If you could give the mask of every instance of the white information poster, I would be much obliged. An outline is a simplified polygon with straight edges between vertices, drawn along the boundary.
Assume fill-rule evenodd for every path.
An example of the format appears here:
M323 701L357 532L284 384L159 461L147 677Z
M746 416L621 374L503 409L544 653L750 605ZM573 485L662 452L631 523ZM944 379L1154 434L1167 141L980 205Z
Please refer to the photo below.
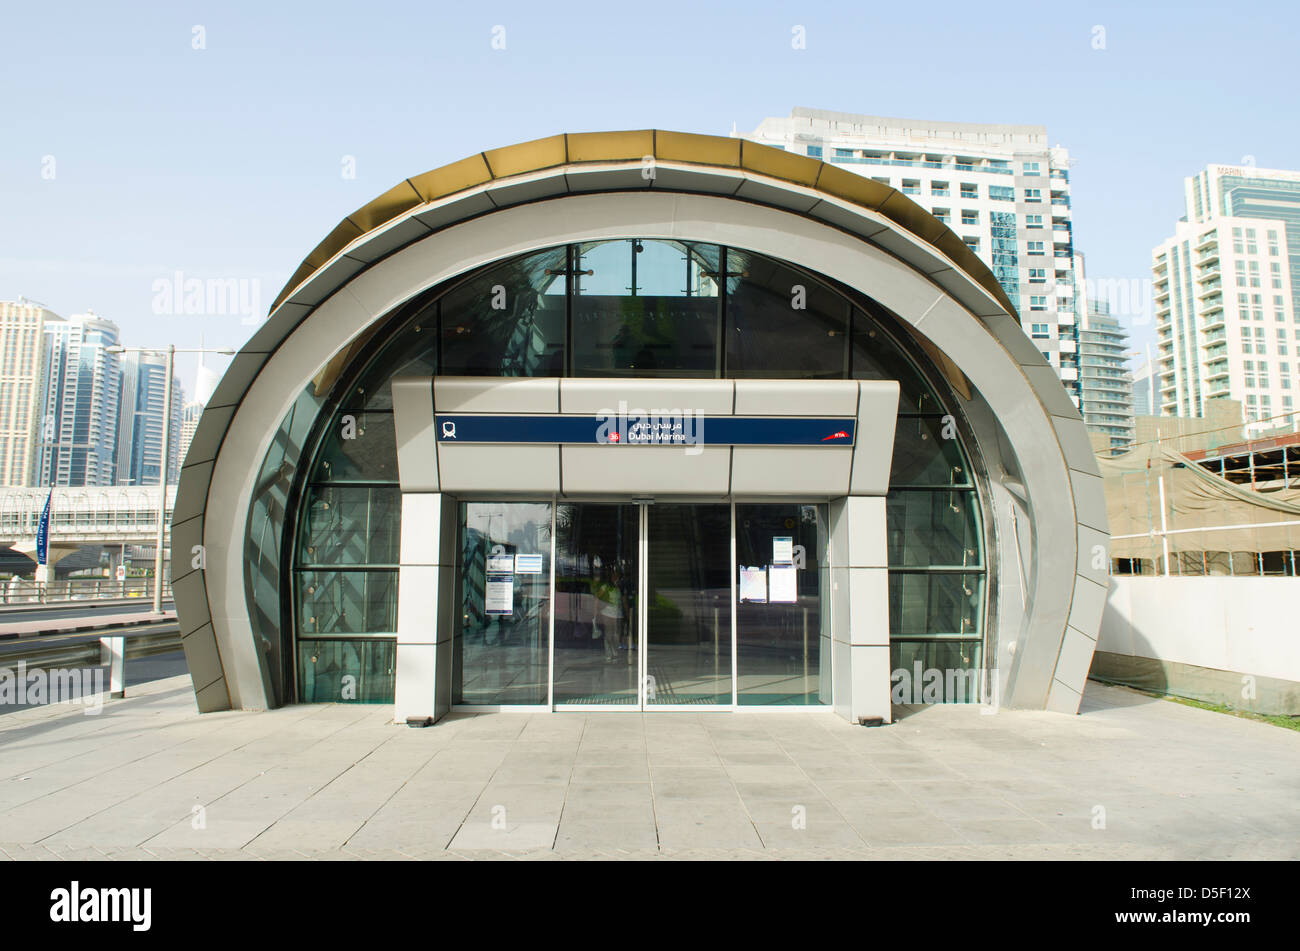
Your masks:
M770 569L770 587L769 600L773 603L795 603L797 599L797 569L792 565L773 565Z
M490 615L511 615L513 611L513 575L489 575L486 580L485 587L485 614Z
M793 537L789 536L773 536L773 563L779 565L787 565L793 563Z
M515 571L514 565L515 560L513 555L508 553L493 553L486 557L485 571L489 572L508 573Z
M515 573L524 574L538 574L542 573L543 567L543 556L540 554L516 554L514 558L514 569Z
M739 601L744 602L765 603L767 599L767 573L764 568L740 566L740 576Z

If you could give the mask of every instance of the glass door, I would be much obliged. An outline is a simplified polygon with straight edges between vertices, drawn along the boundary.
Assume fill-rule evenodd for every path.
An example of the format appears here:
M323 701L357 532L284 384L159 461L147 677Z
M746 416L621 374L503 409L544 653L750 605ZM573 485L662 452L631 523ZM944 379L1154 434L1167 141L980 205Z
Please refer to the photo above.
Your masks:
M556 538L553 661L553 704L558 707L613 706L638 707L639 629L637 622L639 602L641 507L635 504L584 503L561 503L556 510Z
M734 703L733 658L731 511L728 504L660 504L644 505L645 542L642 616L645 646L642 673L643 704L646 708L716 706L730 706Z

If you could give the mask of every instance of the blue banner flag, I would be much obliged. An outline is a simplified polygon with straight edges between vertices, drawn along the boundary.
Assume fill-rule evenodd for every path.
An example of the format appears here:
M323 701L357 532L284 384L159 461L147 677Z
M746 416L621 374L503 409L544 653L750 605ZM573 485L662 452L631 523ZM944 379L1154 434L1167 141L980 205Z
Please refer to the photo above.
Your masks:
M42 566L47 565L50 508L52 496L52 488L45 504L38 527L36 542L37 550L37 565Z

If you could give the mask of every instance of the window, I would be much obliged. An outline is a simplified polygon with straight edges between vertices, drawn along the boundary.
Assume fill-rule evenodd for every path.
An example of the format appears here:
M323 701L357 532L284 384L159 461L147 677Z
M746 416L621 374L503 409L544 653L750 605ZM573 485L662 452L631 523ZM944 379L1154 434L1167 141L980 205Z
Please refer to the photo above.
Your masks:
M962 210L962 224L968 226L977 226L979 223L979 212L974 210Z
M1261 287L1260 271L1259 266L1259 262L1255 261L1251 261L1249 266L1250 268L1250 287L1255 288Z
M1032 203L1041 203L1041 189L1037 188L1027 188L1025 191L1025 201Z
M1039 229L1043 228L1043 216L1040 214L1031 214L1026 216L1026 228L1033 229Z
M961 183L960 188L960 197L965 198L978 198L978 185L970 183Z
M1046 268L1029 268L1029 283L1046 283Z
M1030 295L1030 311L1042 311L1046 310L1046 296Z
M911 179L903 179L902 184L902 190L904 194L911 195L920 194L920 184L919 180Z
M1023 174L1027 176L1037 176L1041 175L1039 162L1036 161L1032 162L1024 162Z
M1271 287L1274 289L1281 289L1282 287L1280 263L1272 262L1270 266L1271 278Z
M932 195L945 197L950 195L949 183L945 181L932 181L930 190Z
M821 158L823 155L823 147L811 145L807 147L807 153L809 157Z
M1027 253L1030 255L1044 255L1044 241L1029 241L1027 244Z
M1031 326L1031 337L1035 339L1051 339L1050 326L1045 323L1033 323ZM1045 358L1049 355L1044 354Z
M968 237L963 238L964 243L974 252L978 254L980 246L980 242L978 237Z
M1269 253L1270 256L1278 256L1278 239L1277 232L1270 230L1267 234Z
M932 208L932 215L945 224L950 224L950 209L946 208Z
M845 148L836 148L833 154L837 157L852 157L852 150Z
M1014 201L1014 189L1009 186L989 186L989 198L993 200L1008 201Z
M874 177L873 175L872 180L885 185L889 185L891 180L887 177Z

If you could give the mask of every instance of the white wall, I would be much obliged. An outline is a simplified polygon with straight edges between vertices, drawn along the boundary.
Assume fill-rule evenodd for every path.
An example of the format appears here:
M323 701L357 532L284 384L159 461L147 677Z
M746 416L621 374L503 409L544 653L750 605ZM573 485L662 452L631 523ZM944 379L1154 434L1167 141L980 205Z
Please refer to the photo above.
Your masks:
M1135 577L1112 576L1097 649L1108 652L1300 682L1300 634L1296 609L1300 602L1300 578L1268 577Z

